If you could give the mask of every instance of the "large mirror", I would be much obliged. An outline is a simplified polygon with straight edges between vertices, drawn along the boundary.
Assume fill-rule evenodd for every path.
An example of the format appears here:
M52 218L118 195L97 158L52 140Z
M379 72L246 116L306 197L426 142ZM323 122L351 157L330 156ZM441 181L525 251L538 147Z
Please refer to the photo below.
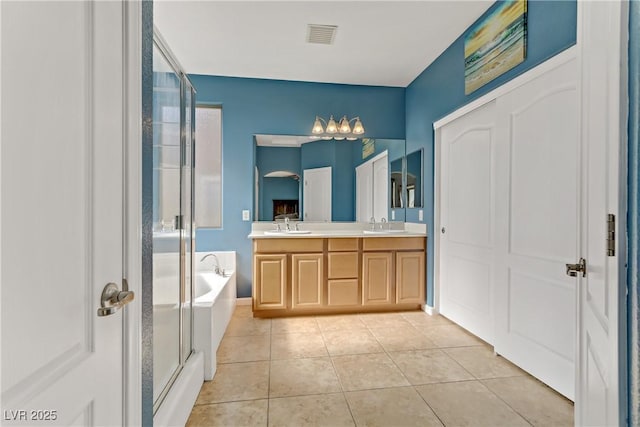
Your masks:
M254 168L255 178L254 221L293 220L322 221L368 221L371 216L380 221L383 216L386 220L405 221L405 202L393 203L391 179L400 171L399 182L402 182L402 167L405 154L405 140L364 138L352 141L346 140L325 140L304 136L278 135L255 135ZM356 172L369 169L370 176L365 174L365 179L358 178ZM370 189L365 189L359 182L367 181Z

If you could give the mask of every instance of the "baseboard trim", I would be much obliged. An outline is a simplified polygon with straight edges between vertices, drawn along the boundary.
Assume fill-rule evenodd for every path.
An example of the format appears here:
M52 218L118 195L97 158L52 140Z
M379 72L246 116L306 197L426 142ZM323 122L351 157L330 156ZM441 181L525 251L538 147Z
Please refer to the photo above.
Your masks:
M252 297L239 297L241 298L237 298L236 303L238 305L251 305L252 303Z
M423 311L432 316L437 315L439 314L438 310L435 307L429 306L425 304L423 307Z

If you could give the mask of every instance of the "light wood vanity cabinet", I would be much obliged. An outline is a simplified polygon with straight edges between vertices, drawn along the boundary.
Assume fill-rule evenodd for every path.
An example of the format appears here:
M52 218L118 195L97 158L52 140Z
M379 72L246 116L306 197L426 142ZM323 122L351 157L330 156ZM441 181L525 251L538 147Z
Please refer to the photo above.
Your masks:
M305 313L330 313L412 309L419 308L425 299L425 254L426 240L422 237L380 238L376 237L358 238L267 238L254 240L254 255L253 308L255 316L281 316Z
M323 253L317 254L291 254L292 266L292 309L307 308L318 308L323 306L324 284L323 257Z
M259 283L261 286L254 286L253 292L254 310L260 310L286 309L287 271L287 258L286 254L267 255L265 254L254 254L254 283Z

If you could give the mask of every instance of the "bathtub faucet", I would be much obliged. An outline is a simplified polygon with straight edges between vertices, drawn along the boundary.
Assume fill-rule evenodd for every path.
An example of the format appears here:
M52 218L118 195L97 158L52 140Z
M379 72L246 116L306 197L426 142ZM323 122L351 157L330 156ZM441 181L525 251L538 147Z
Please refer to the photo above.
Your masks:
M224 270L220 268L219 261L216 255L212 253L209 253L201 258L200 262L202 262L207 258L212 256L215 260L215 265L214 270L215 274L221 275L224 276Z

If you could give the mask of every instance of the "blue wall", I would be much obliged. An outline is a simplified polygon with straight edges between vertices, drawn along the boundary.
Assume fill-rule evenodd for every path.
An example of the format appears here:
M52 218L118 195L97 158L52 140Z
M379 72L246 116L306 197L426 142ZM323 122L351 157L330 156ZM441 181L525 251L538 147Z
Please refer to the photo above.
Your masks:
M424 169L425 173L424 186L424 221L427 225L429 236L433 236L434 206L433 202L434 152L433 123L462 106L492 90L576 43L577 10L575 1L528 1L527 53L525 61L468 96L464 94L464 33L455 41L426 69L406 88L406 149L408 153L424 147ZM428 240L427 283L427 303L433 306L433 238ZM418 209L406 209L407 221L418 222ZM490 13L498 5L493 5L479 20Z
M639 171L640 163L640 18L640 2L633 0L630 4L629 47L629 101L628 180L628 275L629 305L628 309L629 323L628 327L629 341L629 425L640 426L640 259L638 244L640 240L640 175Z
M222 105L223 143L223 229L198 229L196 240L198 251L235 250L238 254L238 297L251 296L252 265L251 252L251 242L246 236L251 232L251 222L242 222L241 211L245 209L251 210L253 205L254 134L304 135L309 133L316 115L328 118L331 113L337 118L345 114L349 117L360 116L365 127L367 136L382 138L405 139L405 88L398 88L345 85L193 75L190 78L197 92L196 103L202 104Z

